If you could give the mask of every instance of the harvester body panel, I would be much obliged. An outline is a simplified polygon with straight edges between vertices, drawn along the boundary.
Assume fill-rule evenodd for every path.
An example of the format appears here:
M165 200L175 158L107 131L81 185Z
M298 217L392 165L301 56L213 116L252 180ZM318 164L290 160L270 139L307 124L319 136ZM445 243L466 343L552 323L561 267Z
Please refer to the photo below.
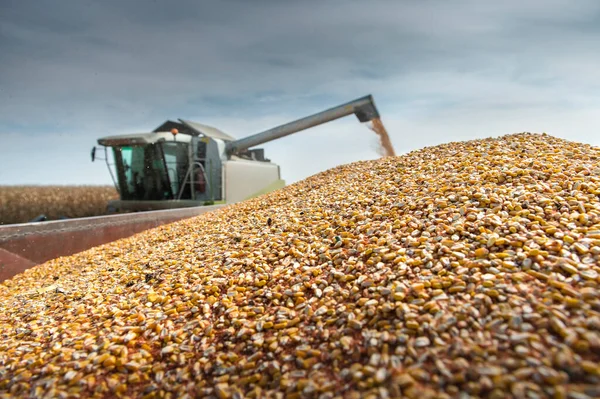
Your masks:
M235 158L224 162L223 170L224 192L227 204L229 204L243 201L251 197L256 193L272 185L277 182L281 181L280 170L278 165L270 162L260 162L249 160Z

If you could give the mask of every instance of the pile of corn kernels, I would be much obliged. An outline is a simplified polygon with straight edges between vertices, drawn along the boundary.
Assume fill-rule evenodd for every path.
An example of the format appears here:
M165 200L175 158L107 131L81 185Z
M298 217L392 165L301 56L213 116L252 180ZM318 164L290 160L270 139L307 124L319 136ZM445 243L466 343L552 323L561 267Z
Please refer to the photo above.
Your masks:
M582 398L600 397L600 148L538 134L520 133L492 139L450 143L379 160L339 166L268 195L160 228L35 267L0 285L0 397L284 398L468 398Z

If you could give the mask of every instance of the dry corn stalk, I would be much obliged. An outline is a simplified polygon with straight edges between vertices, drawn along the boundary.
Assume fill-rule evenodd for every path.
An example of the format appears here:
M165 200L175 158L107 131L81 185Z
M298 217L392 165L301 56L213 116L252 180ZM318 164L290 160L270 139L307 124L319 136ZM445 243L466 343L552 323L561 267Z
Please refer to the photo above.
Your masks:
M583 398L600 396L600 300L598 294L600 263L600 149L543 135L519 134L498 138L440 145L400 156L339 166L281 190L210 214L160 227L126 239L36 267L0 285L0 391L6 396L69 397L214 397L219 398L298 397L398 397ZM59 287L42 292L43 285Z

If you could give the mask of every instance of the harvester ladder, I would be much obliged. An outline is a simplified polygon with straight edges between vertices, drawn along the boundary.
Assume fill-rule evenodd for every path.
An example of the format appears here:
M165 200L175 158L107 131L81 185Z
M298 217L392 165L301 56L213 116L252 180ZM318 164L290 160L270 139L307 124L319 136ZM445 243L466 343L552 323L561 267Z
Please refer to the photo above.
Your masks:
M189 178L194 166L198 166L201 170L204 176L205 182L206 186L207 184L207 189L211 190L210 189L210 184L205 170L201 162L199 161L195 161L197 162L194 162L189 166L184 178L182 186L181 186L178 194L177 199L180 200L184 190L186 186L190 185L190 181ZM194 188L190 187L191 192L193 192Z

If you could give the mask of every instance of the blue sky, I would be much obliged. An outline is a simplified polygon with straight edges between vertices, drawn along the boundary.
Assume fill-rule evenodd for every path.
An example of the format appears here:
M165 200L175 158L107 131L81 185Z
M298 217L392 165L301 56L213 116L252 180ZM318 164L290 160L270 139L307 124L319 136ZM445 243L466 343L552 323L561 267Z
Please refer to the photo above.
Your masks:
M110 184L110 176L103 162L91 163L88 153L99 136L149 131L168 119L191 119L217 127L239 138L372 93L398 153L450 141L490 137L522 131L540 132L600 146L600 2L594 0L564 1L399 1L308 0L289 2L268 0L246 1L103 1L70 0L28 2L4 0L0 7L0 184ZM352 116L264 145L268 157L282 166L283 177L291 183L339 164L378 157L376 136Z

